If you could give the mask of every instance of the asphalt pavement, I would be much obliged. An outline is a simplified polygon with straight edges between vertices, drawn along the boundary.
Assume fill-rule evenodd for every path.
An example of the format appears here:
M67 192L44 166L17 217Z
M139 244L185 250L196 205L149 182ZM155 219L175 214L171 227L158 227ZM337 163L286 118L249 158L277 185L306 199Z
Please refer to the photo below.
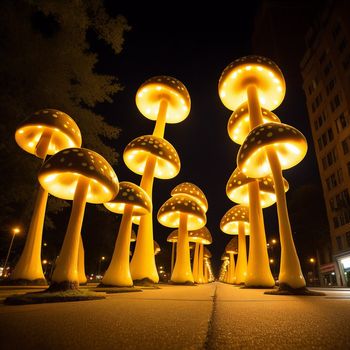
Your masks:
M336 289L326 291L326 296L321 297L283 296L263 295L264 290L246 289L220 283L196 286L179 286L161 285L159 289L147 289L137 293L125 293L108 295L106 300L44 304L20 306L7 306L0 303L0 349L47 349L51 350L62 349L219 349L350 349L350 290ZM6 294L3 289L0 294Z

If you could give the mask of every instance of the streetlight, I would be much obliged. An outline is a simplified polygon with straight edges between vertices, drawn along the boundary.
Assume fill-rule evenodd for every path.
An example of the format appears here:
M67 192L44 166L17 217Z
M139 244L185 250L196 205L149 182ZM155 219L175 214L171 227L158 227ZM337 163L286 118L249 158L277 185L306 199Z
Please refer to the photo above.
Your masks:
M309 261L312 267L312 284L315 285L316 285L316 273L315 269L316 263L316 259L312 257L308 259L310 260Z
M12 230L13 235L11 240L7 255L5 261L2 273L2 277L7 277L6 269L8 260L12 247L15 235L19 233L20 232L20 228L18 227L14 227Z
M101 265L102 261L104 261L106 259L105 256L102 256L99 261L98 272L98 276L100 276L101 270Z

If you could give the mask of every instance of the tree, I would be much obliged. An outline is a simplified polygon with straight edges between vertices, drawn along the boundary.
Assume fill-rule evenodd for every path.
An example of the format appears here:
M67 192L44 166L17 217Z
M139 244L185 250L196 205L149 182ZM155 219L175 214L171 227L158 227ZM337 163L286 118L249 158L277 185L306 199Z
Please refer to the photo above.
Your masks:
M1 2L0 9L2 18L0 22L0 103L1 107L0 140L1 155L0 160L2 189L0 193L0 217L2 222L10 222L14 219L28 222L28 214L32 212L37 170L41 164L40 160L26 153L17 146L14 140L14 133L19 122L35 111L44 108L55 108L66 112L77 122L83 137L83 147L91 148L101 154L112 164L116 164L117 152L107 143L118 137L119 129L107 123L104 117L95 113L94 108L98 103L112 102L112 96L123 88L115 76L97 73L95 68L99 58L91 49L91 41L103 41L112 49L114 54L119 54L122 49L124 33L130 29L125 18L120 15L113 19L104 9L102 0L40 0L36 1L24 0L16 1L6 0ZM63 207L63 202L50 198L49 203L49 210L56 210Z

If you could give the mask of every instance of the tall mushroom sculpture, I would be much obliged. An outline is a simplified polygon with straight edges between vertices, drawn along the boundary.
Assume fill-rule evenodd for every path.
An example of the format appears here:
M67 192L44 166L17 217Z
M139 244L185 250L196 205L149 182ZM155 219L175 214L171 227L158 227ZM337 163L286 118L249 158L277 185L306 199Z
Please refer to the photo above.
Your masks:
M177 195L167 200L158 211L158 221L163 225L172 228L178 228L178 239L176 255L176 260L173 272L171 278L172 282L180 284L193 283L194 281L191 269L190 258L189 245L188 230L196 230L202 228L206 223L206 216L203 209L193 197L186 195Z
M290 168L299 163L304 157L307 151L307 143L305 138L297 129L285 124L268 123L254 128L249 134L240 149L237 158L238 165L242 170L246 174L253 177L260 177L268 175L272 173L275 188L277 205L281 246L281 262L279 278L279 289L296 290L305 289L306 284L302 272L293 239L289 218L282 174L282 170Z
M15 135L15 139L18 145L26 151L42 159L48 155L52 155L63 149L70 147L80 147L82 141L80 131L74 120L65 113L54 109L44 109L34 113L18 126ZM35 204L24 248L15 268L10 277L11 280L19 280L28 284L46 284L41 261L41 246L43 229L48 193L39 185Z
M249 208L245 206L241 205L237 205L232 208L228 210L221 220L220 227L222 231L228 234L233 235L238 235L238 254L236 267L235 272L235 284L241 284L245 283L246 278L247 274L247 264L246 241L246 235L249 235ZM227 253L231 253L226 250Z
M238 251L237 237L233 237L226 246L225 251L225 252L229 257L229 261L227 277L225 282L231 284L235 284L236 282L236 265L234 257L234 255L237 255Z
M195 243L195 248L193 262L193 267L194 281L197 283L205 283L204 276L204 245L208 245L212 243L212 237L208 229L205 225L203 228L194 231L190 231L189 234L190 240Z
M144 190L131 182L124 181L119 183L119 191L116 197L110 201L103 204L107 209L115 213L123 215L119 228L118 235L116 241L113 255L109 266L105 273L101 284L105 286L128 287L132 286L133 282L130 271L129 260L130 245L132 234L132 216L144 216L152 210L152 204L150 198Z
M256 286L266 286L272 277L267 250L266 235L261 233L265 232L263 216L255 213L256 217L250 217L250 240L249 255L245 285L249 287ZM276 198L273 180L271 176L264 177L257 180L248 177L237 168L236 167L229 180L226 187L226 192L229 198L234 202L242 204L250 207L251 195L249 184L254 181L258 181L258 196L260 207L265 208L270 206L276 203ZM289 187L288 183L284 178L284 190L288 191ZM259 227L261 229L252 233L252 227ZM252 220L257 222L255 226L252 225Z
M153 181L155 177L162 179L169 179L175 177L178 173L180 169L180 161L175 149L171 144L164 139L165 123L178 123L186 119L189 113L191 104L189 95L187 89L181 82L174 78L166 76L157 76L151 78L141 85L136 94L136 104L140 112L147 118L152 120L156 120L156 124L152 135L148 135L142 136L130 142L125 149L123 157L125 163L133 172L142 175L140 186L146 191L150 198L152 198ZM132 276L134 280L147 280L156 284L159 280L153 252L153 219L152 212L141 218L138 230L138 237L135 248L130 267Z
M167 238L167 242L173 243L172 244L171 261L171 274L173 271L175 261L175 257L176 247L178 236L178 230L176 229L171 232Z
M43 188L51 194L59 198L69 200L73 200L72 210L64 240L55 269L52 276L52 283L49 290L59 290L74 289L78 288L79 283L78 268L78 260L79 242L81 238L81 230L85 208L87 202L96 204L108 202L117 195L119 188L119 183L116 175L113 169L110 165L102 156L95 152L84 148L70 148L57 153L45 161L40 170L38 176L39 181Z

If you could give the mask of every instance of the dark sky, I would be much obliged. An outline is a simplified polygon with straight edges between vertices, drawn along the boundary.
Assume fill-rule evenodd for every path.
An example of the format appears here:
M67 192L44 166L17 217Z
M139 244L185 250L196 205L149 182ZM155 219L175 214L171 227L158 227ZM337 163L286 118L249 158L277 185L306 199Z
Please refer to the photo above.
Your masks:
M208 220L207 225L212 234L214 243L209 249L214 253L214 259L218 260L226 245L231 238L220 231L219 224L221 218L229 208L234 205L225 194L226 183L236 166L236 154L239 147L230 140L226 130L227 122L231 112L224 107L219 98L217 88L219 78L224 68L232 61L238 57L254 53L251 40L255 17L261 10L260 1L247 2L236 7L236 11L228 10L219 3L210 7L202 7L197 13L182 6L161 13L148 10L124 8L112 1L106 1L107 9L113 15L124 14L133 30L126 34L124 48L120 55L116 57L100 42L94 43L94 50L99 53L100 62L97 69L102 72L116 74L125 89L116 95L112 104L100 106L99 111L108 117L108 121L122 127L122 134L114 145L121 156L128 142L139 136L152 133L155 123L142 116L135 106L135 95L138 88L146 79L156 75L169 75L177 78L185 84L191 97L192 106L189 118L178 124L167 124L164 137L177 149L182 165L180 174L172 180L155 180L153 194L155 215L159 208L170 196L171 189L181 182L188 181L195 183L205 192L209 203ZM275 112L283 121L299 128L308 138L311 149L303 163L284 173L292 189L309 182L317 176L317 166L313 153L303 94L300 86L290 86L287 81L288 91L284 102ZM278 236L276 210L274 206L265 211L266 232L270 236ZM116 171L120 181L131 181L139 184L141 177L131 172L120 158ZM154 236L162 248L169 247L165 237L173 230L159 225L155 217ZM299 67L299 58L295 58L294 66ZM287 62L275 62L282 67Z

